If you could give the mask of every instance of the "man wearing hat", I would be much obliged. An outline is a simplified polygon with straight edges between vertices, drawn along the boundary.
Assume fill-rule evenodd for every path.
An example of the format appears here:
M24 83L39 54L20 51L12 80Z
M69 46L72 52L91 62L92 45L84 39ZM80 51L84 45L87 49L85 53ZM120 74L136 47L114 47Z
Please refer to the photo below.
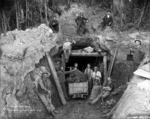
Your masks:
M112 28L113 26L113 18L110 13L111 12L107 12L107 14L105 15L101 24L102 25L102 29L104 29L108 26Z
M82 11L77 18L76 17L75 21L77 25L77 33L78 35L82 35L86 33L87 32L86 25L87 21L88 23L88 19L84 17L84 15Z

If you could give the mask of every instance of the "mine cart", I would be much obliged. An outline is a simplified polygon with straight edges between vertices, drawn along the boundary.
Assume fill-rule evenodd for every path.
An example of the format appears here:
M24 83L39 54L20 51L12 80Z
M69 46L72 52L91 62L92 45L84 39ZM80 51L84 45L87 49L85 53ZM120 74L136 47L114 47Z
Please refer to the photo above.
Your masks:
M88 81L84 82L81 82L69 83L69 95L73 98L87 98L88 96Z

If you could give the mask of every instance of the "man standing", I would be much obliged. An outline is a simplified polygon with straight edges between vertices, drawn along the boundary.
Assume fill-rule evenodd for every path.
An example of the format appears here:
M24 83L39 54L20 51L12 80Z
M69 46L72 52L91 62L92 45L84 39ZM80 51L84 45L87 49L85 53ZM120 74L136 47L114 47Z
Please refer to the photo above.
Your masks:
M93 70L91 69L91 65L89 64L87 64L87 67L84 72L88 77L89 85L89 94L90 94L92 87L92 78Z
M105 15L101 24L102 25L102 29L105 29L107 25L108 26L112 28L113 26L113 18L110 13L111 12L107 12L107 14Z
M101 76L102 78L101 73L102 72L98 71L98 69L95 65L94 70L94 71L92 75L93 83L93 87L91 93L90 100L92 101L93 100L99 95L101 86Z
M65 44L64 42L63 46L63 50L65 58L65 61L68 62L70 54L71 54L72 47L72 43L73 44L77 43L73 40L71 43L67 37Z
M78 68L78 63L75 63L74 66L74 70L77 70Z
M101 85L101 79L102 75L101 77L101 72L97 70L99 69L95 66L94 69L94 71L92 75L93 83L95 85Z
M140 64L141 62L144 58L145 54L142 50L142 44L140 40L135 40L134 43L134 50L131 49L131 51L133 54L134 66L134 70L136 70Z
M59 32L59 23L55 15L50 22L50 27L53 31L55 33Z
M84 17L84 15L82 11L79 16L75 19L75 21L77 25L77 33L78 35L82 35L86 33L87 32L86 25L87 21L88 23L88 19Z

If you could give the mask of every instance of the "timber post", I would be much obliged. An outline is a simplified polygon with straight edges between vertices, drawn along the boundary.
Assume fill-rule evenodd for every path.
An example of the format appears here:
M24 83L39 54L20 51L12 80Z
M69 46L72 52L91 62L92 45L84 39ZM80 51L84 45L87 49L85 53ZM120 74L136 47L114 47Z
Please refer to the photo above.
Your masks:
M105 53L103 57L104 70L104 81L103 86L105 86L107 79L107 53Z
M67 104L66 103L66 100L64 96L64 94L60 85L59 79L57 74L56 71L55 67L50 56L48 52L47 51L46 56L49 66L50 69L53 77L54 79L54 81L56 85L60 98L63 105Z

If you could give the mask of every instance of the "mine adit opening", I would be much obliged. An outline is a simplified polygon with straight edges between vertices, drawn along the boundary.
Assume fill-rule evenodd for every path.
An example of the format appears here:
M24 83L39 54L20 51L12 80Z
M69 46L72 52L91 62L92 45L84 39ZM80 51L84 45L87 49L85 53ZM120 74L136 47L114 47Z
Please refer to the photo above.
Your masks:
M99 66L102 62L103 64L103 57L99 55L100 56L97 55L93 56L92 54L88 55L84 55L84 57L82 54L78 54L74 55L72 52L72 54L69 59L69 60L66 64L66 70L69 70L69 67L74 67L74 64L77 63L78 63L78 69L83 72L84 72L85 68L86 70L87 64L90 64L92 69L95 65L96 66L99 68Z
M90 53L79 53L72 51L71 56L70 54L69 60L66 64L66 69L64 70L69 71L70 69L70 67L74 67L74 64L77 63L78 63L78 68L81 72L85 73L84 72L87 66L87 64L90 64L92 69L94 69L94 66L97 66L99 71L102 73L102 84L104 81L104 65L103 58L104 58L101 53L96 52ZM107 71L109 66L110 62L110 59L107 59Z

